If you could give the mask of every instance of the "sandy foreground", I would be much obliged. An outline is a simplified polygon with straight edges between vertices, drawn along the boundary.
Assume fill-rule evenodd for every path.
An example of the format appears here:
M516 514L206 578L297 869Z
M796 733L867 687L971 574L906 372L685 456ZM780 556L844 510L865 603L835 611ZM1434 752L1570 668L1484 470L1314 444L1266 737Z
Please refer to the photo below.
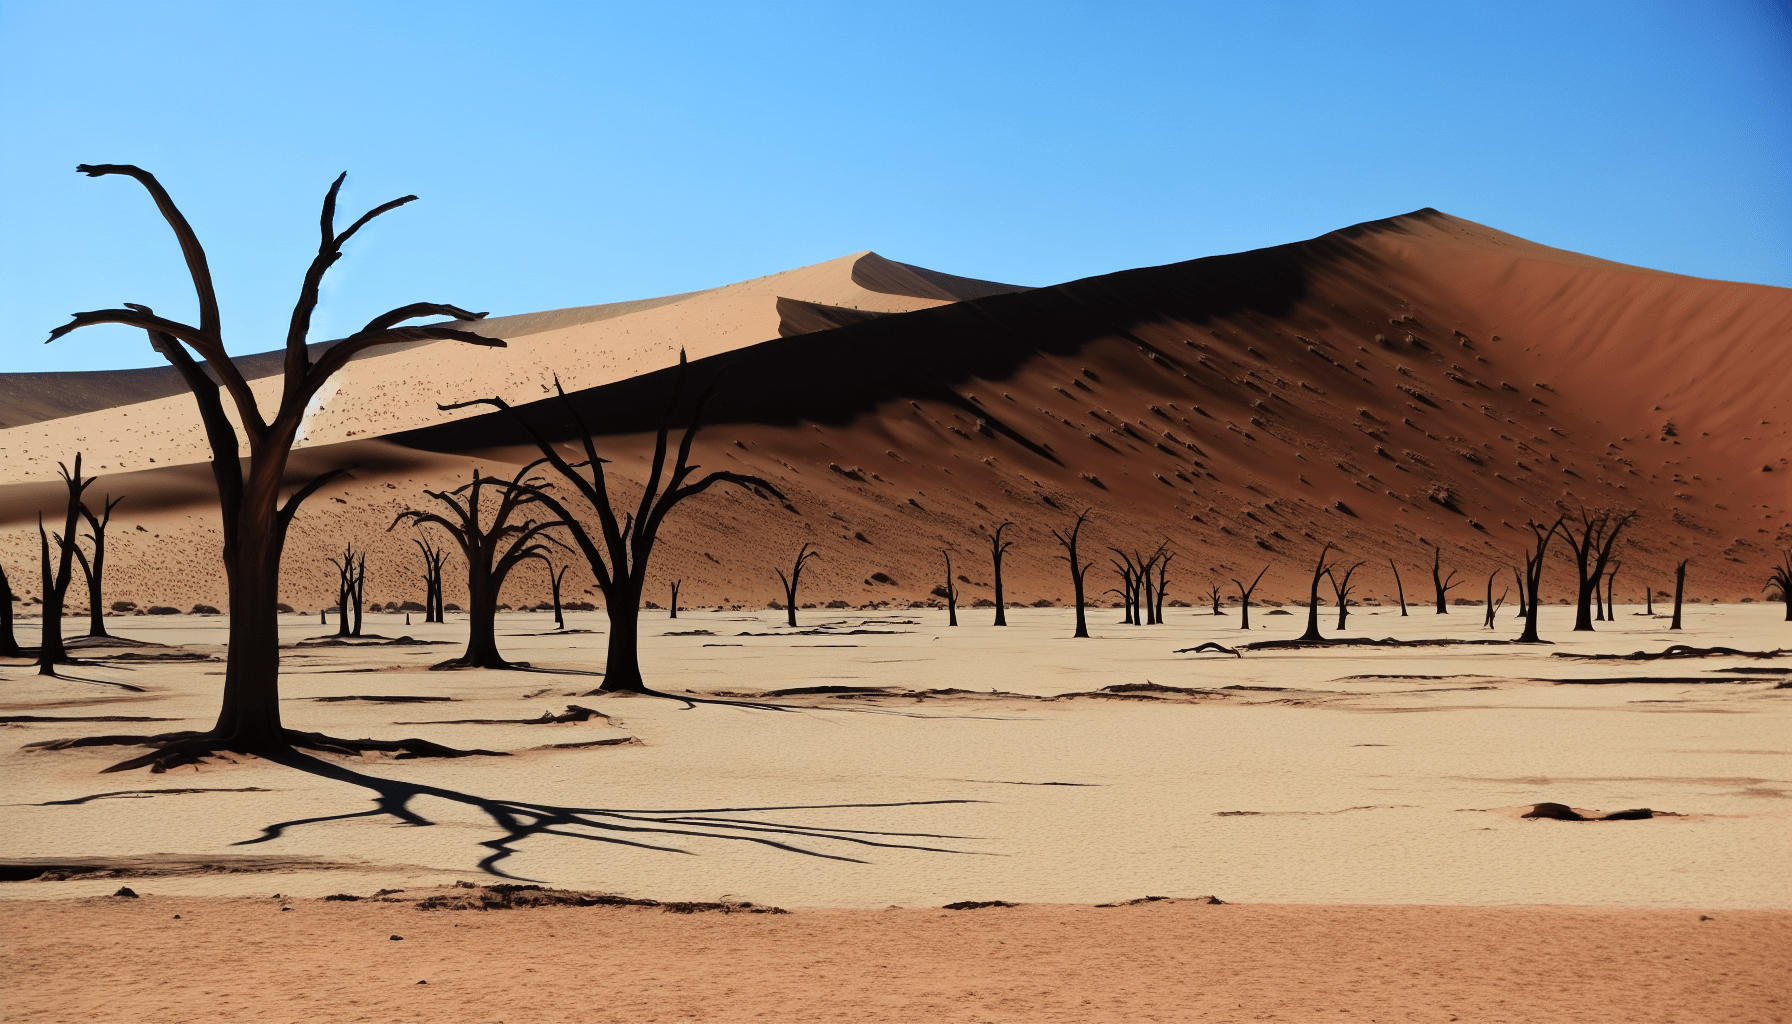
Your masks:
M1170 626L1132 628L1093 612L1094 640L1071 641L1064 610L1012 610L1006 631L971 609L954 631L939 612L806 612L799 632L772 613L695 612L643 619L644 669L667 689L745 694L817 685L886 691L772 697L800 711L761 711L586 694L600 682L604 619L578 613L561 636L542 613L503 616L504 647L538 671L433 673L426 666L458 652L464 623L426 626L370 615L368 632L444 642L442 646L291 647L282 680L288 726L345 736L420 737L505 757L216 762L164 773L95 774L137 748L26 749L34 740L207 726L222 662L100 658L53 680L1 662L0 864L23 881L0 883L6 1020L256 1021L815 1020L1783 1020L1792 897L1792 690L1778 688L1790 658L1591 661L1552 655L1659 651L1674 641L1762 650L1788 645L1774 605L1691 607L1682 635L1628 607L1601 633L1573 636L1566 608L1545 611L1546 649L1478 647L1174 654L1204 641L1238 642L1236 619L1175 610ZM695 914L600 906L425 913L406 903L322 902L335 893L413 900L459 881L521 882L663 900L744 901L789 908L789 915ZM1347 635L1482 637L1477 608L1355 613ZM223 619L180 617L114 619L114 631L193 654L221 654ZM1517 816L1546 799L1594 812L1647 806L1665 814L1643 821L1559 822ZM1258 611L1252 640L1295 635L1302 621ZM559 725L520 723L571 704L608 716ZM320 634L316 622L292 617L289 643ZM939 910L963 900L1017 902L1014 908ZM1103 691L1146 681L1193 691ZM1097 909L1150 894L1173 900Z

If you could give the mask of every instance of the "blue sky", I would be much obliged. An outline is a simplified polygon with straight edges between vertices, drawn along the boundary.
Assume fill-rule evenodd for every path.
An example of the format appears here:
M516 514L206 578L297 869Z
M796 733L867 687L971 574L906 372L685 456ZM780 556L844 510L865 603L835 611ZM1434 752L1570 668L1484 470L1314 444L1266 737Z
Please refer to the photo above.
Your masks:
M715 286L864 249L947 272L1032 285L1276 244L1429 205L1555 246L1682 273L1792 287L1792 8L1774 0L1694 3L490 3L0 3L0 372L154 365L141 332L96 327L45 347L41 339L73 311L137 301L184 319L194 308L176 247L141 189L126 179L76 176L76 163L134 162L158 174L195 225L213 260L233 352L276 348L315 238L317 204L332 177L347 169L350 214L408 192L423 198L364 231L332 274L313 338L338 336L393 305L429 299L505 314Z

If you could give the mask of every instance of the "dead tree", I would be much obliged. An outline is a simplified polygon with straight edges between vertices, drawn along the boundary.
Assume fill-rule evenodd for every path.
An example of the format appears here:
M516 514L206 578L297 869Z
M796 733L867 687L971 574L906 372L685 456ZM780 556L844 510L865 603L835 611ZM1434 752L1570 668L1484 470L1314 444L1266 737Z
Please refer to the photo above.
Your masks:
M1682 604L1686 567L1689 560L1681 560L1676 566L1676 586L1674 596L1674 604L1670 630L1680 630L1682 626Z
M551 558L543 552L532 556L542 561L548 573L551 590L553 611L556 630L563 630L565 626L561 598L562 592L562 584L565 573L570 569L571 565L562 565L556 570Z
M1075 606L1075 629L1072 638L1088 638L1084 600L1084 583L1086 571L1094 564L1080 562L1079 547L1080 531L1087 521L1092 509L1087 509L1079 515L1067 536L1056 529L1052 530L1054 536L1067 553L1058 559L1066 561L1070 568Z
M103 594L103 575L105 552L105 530L108 525L112 511L124 498L113 499L108 495L104 504L103 514L97 517L82 502L79 511L88 524L90 532L87 538L94 546L91 558L77 544L74 548L74 555L83 572L89 595L89 637L110 637L105 624Z
M1389 558L1390 567L1393 572L1396 583L1401 616L1406 617L1408 613L1404 598L1403 585L1396 566L1392 558Z
M1161 625L1164 621L1163 611L1167 590L1167 569L1169 562L1174 558L1175 552L1165 552L1157 563L1157 584L1155 596L1155 622Z
M1495 603L1492 593L1493 580L1500 574L1498 569L1489 575L1487 586L1486 597L1486 612L1484 620L1484 628L1491 629L1496 628L1495 617L1498 607L1503 605L1506 592L1502 592L1499 604Z
M1448 590L1460 584L1451 582L1458 571L1453 569L1447 578L1440 576L1441 549L1434 545L1434 564L1431 571L1435 590L1435 614L1448 614L1446 599Z
M1583 506L1578 511L1579 527L1565 526L1563 532L1575 555L1578 583L1576 619L1574 631L1593 631L1592 605L1613 549L1623 529L1637 518L1638 510L1589 509Z
M1211 604L1211 614L1214 616L1220 616L1225 614L1221 606L1221 587L1218 583L1210 585L1210 589L1209 596Z
M1517 643L1543 643L1538 634L1538 616L1540 605L1540 587L1545 557L1549 542L1563 526L1565 517L1559 517L1546 531L1534 521L1526 523L1535 536L1535 551L1526 553L1524 589L1527 615L1524 628Z
M1355 570L1364 563L1359 561L1346 569L1341 581L1334 571L1328 571L1327 575L1334 587L1335 598L1338 604L1338 619L1336 629L1345 630L1348 615L1349 595L1352 589L1351 577Z
M1763 589L1769 596L1783 602L1787 608L1785 621L1792 622L1792 549L1786 549L1783 553L1783 560L1781 564L1774 567Z
M1267 572L1267 564L1259 573L1248 588L1238 579L1234 577L1233 582L1238 586L1241 597L1241 621L1240 628L1246 630L1250 629L1249 618L1250 598L1262 576Z
M1518 610L1517 617L1521 619L1526 618L1528 607L1526 596L1525 581L1523 576L1515 566L1512 571L1518 586Z
M26 651L18 645L13 626L13 611L12 606L16 598L3 566L0 566L0 657L23 657Z
M679 598L679 593L682 584L682 580L678 580L670 582L670 601L669 618L673 619L677 618Z
M437 669L474 668L496 669L527 668L528 663L506 661L500 653L495 636L496 608L504 582L512 569L526 559L545 556L544 531L566 525L562 519L511 521L516 511L545 501L530 475L541 464L539 460L522 467L509 483L483 476L475 469L472 481L450 492L423 492L448 508L453 519L434 512L407 510L397 516L387 531L407 522L417 527L430 523L445 530L460 549L468 565L468 645L462 656L432 666ZM482 522L482 491L489 487L500 491L499 501L489 524Z
M1654 616L1652 603L1653 593L1653 587L1645 585L1645 601L1646 605L1645 614L1650 617Z
M619 517L608 488L603 459L598 455L594 436L556 380L556 390L566 413L576 428L585 459L575 467L522 412L499 398L482 399L441 407L451 409L484 404L505 411L527 430L548 464L584 499L599 520L602 545L556 497L538 491L539 499L556 513L586 559L604 599L609 623L608 656L602 690L639 693L694 703L695 698L677 697L647 687L639 665L638 622L642 596L653 550L665 518L678 504L722 482L763 490L783 501L785 497L772 483L756 476L718 470L691 482L698 467L688 461L713 386L698 398L668 476L666 464L670 431L681 404L689 364L681 350L671 399L656 433L654 453L637 510Z
M821 557L820 551L808 551L809 545L806 541L800 548L788 577L782 569L775 569L783 585L786 599L785 606L787 613L787 625L793 629L798 625L796 616L797 604L797 594L801 575L808 559Z
M332 184L322 204L320 247L306 274L286 333L282 395L271 420L226 350L219 309L206 256L189 224L154 176L132 165L82 165L76 170L94 177L117 174L132 177L147 189L179 241L197 298L199 322L196 327L156 316L149 307L137 304L76 314L71 322L51 332L50 341L93 324L114 323L145 329L153 348L173 365L195 397L212 454L212 471L218 487L224 538L223 557L230 591L228 652L219 719L208 732L136 738L159 748L109 770L185 763L213 751L279 752L294 744L332 749L425 749L420 741L380 744L374 741L339 741L316 734L290 732L281 725L279 691L278 581L281 557L288 528L302 501L345 469L333 469L302 485L281 504L291 449L309 405L326 381L358 354L381 345L436 339L499 347L505 342L442 325L398 326L409 319L440 315L464 321L484 316L440 303L414 303L382 314L332 346L313 363L306 344L324 273L341 257L341 247L372 219L416 199L409 195L371 210L339 234L334 227L336 199L344 177ZM219 389L230 395L242 433L225 412Z
M1318 612L1320 601L1318 588L1321 578L1325 576L1329 570L1326 561L1326 556L1334 545L1328 541L1322 548L1311 583L1310 592L1308 623L1305 633L1297 639L1301 642L1324 643L1325 639L1319 632Z
M949 614L949 627L957 627L956 609L957 593L956 583L953 577L949 551L942 549L942 555L944 556L946 573L945 595Z
M424 557L425 565L422 578L426 587L425 602L426 623L444 623L443 594L443 567L447 553L435 545L426 537L412 538Z
M46 534L40 512L39 526L44 599L42 607L41 634L37 664L40 675L55 675L55 665L70 662L62 635L62 621L67 591L72 580L74 553L77 549L76 529L83 504L82 493L96 478L81 479L82 456L77 452L72 472L65 464L57 463L68 491L63 531L55 536L60 555L53 571L50 549L50 536Z
M1013 541L1002 541L1002 532L1013 523L1005 521L995 529L989 539L994 575L995 626L1006 626L1004 590L1002 571L1003 558Z
M1616 621L1615 606L1613 595L1615 588L1615 577L1621 566L1622 562L1614 562L1606 575L1606 593L1605 604L1608 620Z
M1122 587L1118 589L1110 589L1107 593L1114 593L1122 597L1123 617L1123 624L1138 624L1134 610L1136 606L1138 581L1135 567L1131 559L1119 549L1110 547L1109 549L1119 555L1119 560L1110 559L1110 563L1122 580Z
M365 571L365 554L356 552L351 541L345 548L341 559L330 558L329 562L337 569L339 580L337 605L339 618L337 637L358 637L362 635L362 597L364 593Z

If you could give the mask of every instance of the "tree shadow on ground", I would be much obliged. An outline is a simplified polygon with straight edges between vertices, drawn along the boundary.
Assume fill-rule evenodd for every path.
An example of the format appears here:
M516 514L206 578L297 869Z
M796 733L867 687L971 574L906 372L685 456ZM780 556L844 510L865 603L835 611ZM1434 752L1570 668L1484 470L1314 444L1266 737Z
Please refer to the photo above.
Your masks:
M566 806L478 796L437 786L362 774L340 765L294 751L267 758L297 771L365 788L373 793L374 806L366 810L288 820L264 826L261 836L232 845L253 845L278 839L290 830L314 824L360 818L390 817L410 826L435 825L411 805L419 797L432 797L471 807L486 815L503 835L477 844L491 851L477 866L490 875L521 881L536 881L506 872L499 866L522 842L536 836L550 836L690 855L690 850L666 844L665 839L706 839L753 843L797 855L862 864L860 858L794 845L803 840L865 847L967 855L971 852L901 840L969 840L977 837L818 827L746 816L764 812L854 808L876 808L978 803L982 800L955 799L880 803L674 809L627 809Z

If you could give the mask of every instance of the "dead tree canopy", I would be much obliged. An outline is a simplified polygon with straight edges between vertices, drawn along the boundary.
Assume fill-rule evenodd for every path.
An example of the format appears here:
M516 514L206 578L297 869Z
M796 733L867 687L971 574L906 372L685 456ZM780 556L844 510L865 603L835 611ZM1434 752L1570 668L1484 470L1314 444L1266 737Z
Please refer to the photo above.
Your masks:
M91 557L77 544L73 553L82 570L87 585L89 600L89 637L110 637L105 623L103 591L103 577L105 557L105 532L114 508L125 499L114 499L107 495L103 507L103 513L96 516L83 502L78 510L90 529L86 539L94 546Z
M1262 577L1267 571L1267 564L1253 580L1252 584L1247 587L1238 579L1234 577L1233 581L1240 591L1241 601L1241 618L1240 629L1249 630L1249 612L1251 596ZM1216 597L1215 614L1218 614Z
M1575 631L1593 631L1592 602L1605 572L1615 545L1624 528L1634 521L1640 513L1636 510L1592 509L1582 506L1571 516L1563 516L1563 535L1573 551L1578 577Z
M297 489L281 504L290 453L306 410L327 380L358 354L379 346L436 339L502 348L504 341L445 325L399 326L422 316L446 316L458 321L478 320L484 315L434 301L413 303L380 314L312 360L306 343L324 274L342 257L342 247L371 220L417 199L409 195L372 209L340 233L335 226L337 198L345 176L337 178L325 195L320 220L321 241L299 290L286 337L281 395L270 417L227 352L221 316L206 255L189 223L154 176L133 165L81 165L77 170L90 176L125 175L146 188L179 242L198 302L198 324L186 324L159 316L140 303L80 313L49 334L52 341L82 327L110 323L145 329L153 348L174 366L195 398L212 453L211 466L219 494L226 574L230 588L228 653L219 718L208 732L171 738L154 753L121 763L120 769L217 751L278 752L306 736L283 728L279 696L278 586L280 563L288 528L302 501L344 469L331 470ZM221 390L234 405L236 423L225 412Z
M780 568L775 570L783 585L785 597L785 609L787 613L787 625L793 628L798 625L796 615L797 605L797 595L800 584L800 578L809 559L822 557L820 551L809 551L810 545L805 542L800 548L788 575Z
M1533 533L1535 541L1535 551L1526 553L1523 599L1526 603L1525 625L1517 643L1546 643L1538 635L1538 618L1540 606L1540 591L1543 566L1549 543L1563 526L1563 518L1559 518L1546 530L1533 520L1526 525Z
M1002 534L1005 529L1015 524L1004 520L989 537L994 576L994 585L995 617L993 625L1006 626L1004 587L1002 569L1004 555L1013 545L1013 541L1003 541Z
M64 528L60 533L46 534L40 513L39 525L43 598L38 664L40 675L56 675L55 666L70 661L61 632L67 591L72 581L73 561L78 548L76 530L83 509L82 494L97 478L81 478L82 456L76 453L72 472L66 464L58 463L58 468L67 488ZM50 542L53 535L58 555L53 568Z
M1075 607L1075 625L1074 638L1089 638L1086 620L1084 582L1086 573L1093 563L1081 563L1079 551L1080 531L1089 519L1092 509L1087 509L1078 515L1068 533L1061 533L1056 529L1051 530L1054 536L1067 553L1058 557L1068 563L1071 574Z

